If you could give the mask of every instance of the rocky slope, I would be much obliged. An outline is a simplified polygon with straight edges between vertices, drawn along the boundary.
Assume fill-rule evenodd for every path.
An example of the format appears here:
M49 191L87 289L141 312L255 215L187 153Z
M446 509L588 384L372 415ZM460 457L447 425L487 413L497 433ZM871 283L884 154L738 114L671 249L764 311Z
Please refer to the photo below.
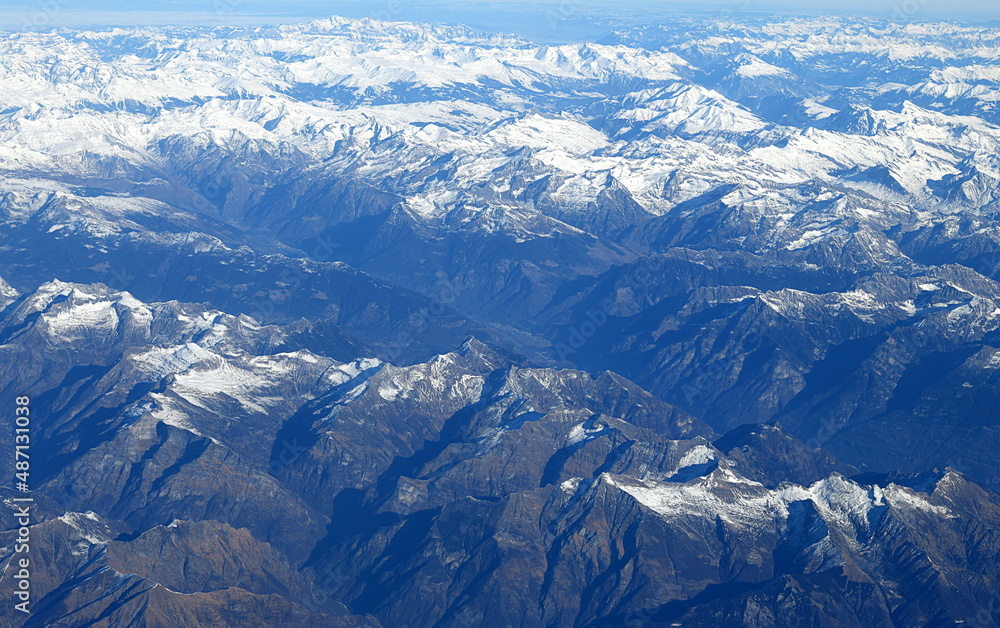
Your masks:
M720 438L700 421L615 374L517 367L475 339L426 363L399 367L369 357L346 364L305 350L277 353L290 331L184 303L147 304L103 286L53 282L28 295L8 294L0 326L6 390L32 395L36 424L36 525L32 526L35 600L29 620L7 606L2 612L13 625L79 626L89 622L198 625L449 626L492 625L560 626L742 621L756 625L922 623L973 618L997 591L998 497L949 470L928 477L846 478L855 471L771 425L739 429ZM0 559L10 560L16 527L11 520Z

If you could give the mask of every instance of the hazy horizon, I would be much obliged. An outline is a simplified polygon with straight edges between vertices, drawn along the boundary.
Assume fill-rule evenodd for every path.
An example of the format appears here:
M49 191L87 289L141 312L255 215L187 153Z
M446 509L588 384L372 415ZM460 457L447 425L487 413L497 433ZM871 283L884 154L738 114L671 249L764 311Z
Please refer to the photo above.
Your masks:
M375 1L341 0L294 0L282 3L279 10L264 0L153 0L143 4L143 11L133 10L134 5L118 0L50 0L33 4L22 2L0 2L0 30L36 30L65 27L258 25L301 22L335 15L350 18L369 17L386 20L461 23L493 32L510 32L541 40L568 41L594 38L612 27L634 25L669 17L673 13L690 15L693 11L730 19L740 15L750 16L768 13L862 15L899 21L912 21L949 19L979 21L1000 18L1000 11L995 4L977 0L946 4L936 0L880 0L874 3L855 0L814 4L798 1L719 0L705 4L668 0L637 0L613 4L604 0L543 0L539 2L502 2L494 0L472 0L468 2L454 2L446 0L383 0Z

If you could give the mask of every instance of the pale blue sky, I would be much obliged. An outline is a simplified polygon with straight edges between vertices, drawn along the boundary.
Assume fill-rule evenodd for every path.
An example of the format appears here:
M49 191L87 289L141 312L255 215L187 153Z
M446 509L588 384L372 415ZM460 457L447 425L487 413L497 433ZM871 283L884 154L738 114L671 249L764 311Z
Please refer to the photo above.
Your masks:
M204 24L253 24L300 21L333 15L387 19L464 23L486 29L516 32L538 39L565 40L584 39L598 35L615 21L617 26L647 22L672 12L711 12L726 16L772 11L862 13L892 19L1000 19L1000 0L785 0L711 0L699 3L681 0L432 0L35 0L0 0L0 29L20 30L67 26L154 24L173 25Z

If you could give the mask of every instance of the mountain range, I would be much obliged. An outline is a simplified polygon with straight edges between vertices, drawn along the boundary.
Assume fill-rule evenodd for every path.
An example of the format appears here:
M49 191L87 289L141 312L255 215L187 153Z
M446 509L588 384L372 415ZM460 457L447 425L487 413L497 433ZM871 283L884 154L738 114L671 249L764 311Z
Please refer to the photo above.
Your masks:
M32 397L35 591L30 616L0 604L0 614L11 626L1000 626L1000 472L996 464L1000 355L1000 29L984 25L744 15L723 20L692 17L614 31L596 42L554 46L465 27L337 18L290 26L69 30L0 34L0 299L0 398ZM19 525L4 510L0 562L11 565ZM13 430L5 430L0 445L13 451Z

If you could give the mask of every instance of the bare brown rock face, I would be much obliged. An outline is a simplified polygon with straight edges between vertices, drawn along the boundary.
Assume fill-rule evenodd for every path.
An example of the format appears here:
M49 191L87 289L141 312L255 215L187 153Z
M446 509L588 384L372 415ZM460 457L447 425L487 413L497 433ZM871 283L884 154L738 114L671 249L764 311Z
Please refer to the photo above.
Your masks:
M60 343L94 367L57 366L6 373L32 396L47 461L31 530L35 601L29 619L4 609L5 621L24 626L145 625L485 626L556 626L736 622L776 626L837 621L847 625L912 624L973 618L998 588L997 497L951 470L917 476L860 475L821 450L810 448L776 426L747 426L718 437L709 426L615 374L517 367L475 339L426 363L398 367L370 358L346 364L308 352L268 353L288 331L182 304L149 305L99 286L51 284L8 308L5 329L17 327L17 342L0 347L12 355ZM113 329L66 325L84 314L116 322ZM0 559L11 560L17 526L10 520Z

